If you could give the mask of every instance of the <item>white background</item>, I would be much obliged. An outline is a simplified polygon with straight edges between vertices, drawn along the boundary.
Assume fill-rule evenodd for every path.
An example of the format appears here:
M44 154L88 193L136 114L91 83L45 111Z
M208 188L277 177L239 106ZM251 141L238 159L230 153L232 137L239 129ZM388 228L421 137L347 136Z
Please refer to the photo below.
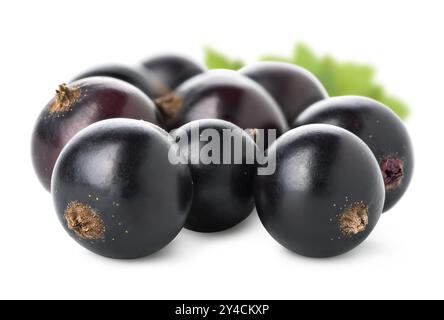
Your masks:
M242 1L46 1L0 1L0 148L0 298L211 298L291 299L302 298L444 298L444 215L442 187L443 139L444 11L442 1ZM288 252L268 236L255 215L233 230L216 234L200 234L184 230L171 245L151 257L134 261L116 261L93 255L70 239L59 224L53 209L50 195L42 189L32 169L30 158L30 134L37 115L53 94L57 84L66 81L79 72L98 63L111 62L136 63L146 56L161 52L181 52L201 60L203 45L210 45L249 61L264 53L290 54L293 44L301 39L320 53L330 53L339 58L368 62L378 66L378 77L390 90L411 104L412 114L407 123L413 139L416 155L416 170L410 189L397 207L383 216L375 230L364 244L349 254L326 260L307 259Z

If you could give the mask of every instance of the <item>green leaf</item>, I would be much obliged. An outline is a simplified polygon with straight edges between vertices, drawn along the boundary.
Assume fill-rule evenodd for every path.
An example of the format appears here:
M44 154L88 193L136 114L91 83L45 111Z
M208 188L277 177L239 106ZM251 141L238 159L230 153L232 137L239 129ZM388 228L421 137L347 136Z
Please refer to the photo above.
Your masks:
M278 56L274 55L265 55L261 57L260 56L259 60L264 61L272 61L281 62L292 63L292 60L288 58Z
M367 96L381 102L389 107L402 118L404 119L408 116L409 112L408 106L402 101L395 97L387 93L383 86L375 81L375 68L369 65L350 62L339 61L331 56L318 56L307 46L303 44L297 44L294 48L292 56L288 57L276 55L265 55L259 58L263 61L275 61L291 63L302 67L313 73L320 81L324 86L330 96L353 95ZM205 53L205 58L206 64L209 69L228 69L237 70L244 66L243 62L237 59L228 58L223 54L211 48L206 48Z
M403 119L407 118L409 114L409 110L407 105L402 101L397 98L394 97L389 95L383 95L381 98L377 99L377 100L391 108L399 117Z
M299 44L295 46L293 53L293 63L311 71L312 73L316 75L320 73L320 59L316 56L312 50L305 45L303 44Z
M336 79L339 90L338 95L345 95L350 94L361 95L365 96L368 95L373 84L373 79L374 75L373 68L363 65L359 65L351 63L338 64L337 69Z
M383 89L382 85L374 84L370 90L368 96L369 97L371 97L376 100L381 101L382 97L386 95L384 88Z
M335 62L331 57L326 57L321 60L316 76L324 86L330 96L336 96L340 91L336 80L337 70L336 72L337 67Z
M223 69L238 70L244 66L244 64L241 60L235 59L230 59L228 58L223 54L211 48L207 47L205 50L205 62L208 69Z
M386 93L382 85L375 82L375 68L369 65L350 62L341 62L330 56L319 57L307 46L303 44L298 44L295 47L291 58L279 56L269 55L261 58L260 60L289 62L302 67L313 73L320 81L324 86L330 96L355 95L367 96L381 102L389 107L402 118L406 118L409 112L406 104L398 99Z

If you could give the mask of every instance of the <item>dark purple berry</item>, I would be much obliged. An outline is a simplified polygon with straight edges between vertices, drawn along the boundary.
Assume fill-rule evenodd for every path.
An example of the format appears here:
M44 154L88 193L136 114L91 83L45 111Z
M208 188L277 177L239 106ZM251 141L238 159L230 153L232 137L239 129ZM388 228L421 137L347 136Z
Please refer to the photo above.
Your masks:
M74 80L77 80L89 77L103 76L115 78L129 83L135 86L141 90L153 100L170 92L170 89L162 83L163 82L154 75L146 71L123 65L111 64L113 65L104 65L93 68L78 75Z
M287 130L288 126L282 113L275 102L266 91L253 81L235 71L223 70L213 70L193 77L177 88L172 94L156 100L157 103L169 120L169 129L177 128L193 120L206 119L218 119L231 122L243 129L275 129L277 137Z
M351 131L365 142L370 148L378 161L385 185L386 194L385 199L384 212L393 207L403 195L407 189L412 177L414 163L412 144L406 128L401 119L392 111L381 103L365 97L353 96L344 96L326 99L317 103L310 107L297 118L293 125L295 127L312 123L322 123L335 125Z
M76 81L67 85L61 85L57 91L55 96L42 111L36 123L32 136L32 159L36 173L45 188L49 191L53 167L63 147L77 132L91 124L98 121L111 118L129 118L146 120L158 125L162 124L161 116L153 102L137 88L125 82L116 79L105 77L94 77Z
M143 68L148 71L146 72L155 76L167 87L171 90L175 89L186 80L204 72L204 68L192 60L182 56L176 55L162 55L145 60L142 64Z
M307 70L292 64L280 62L259 62L248 66L240 70L242 74L254 80L266 89L279 105L286 118L290 125L298 115L310 105L320 100L327 98L328 94L318 79Z
M173 136L179 138L178 143L180 149L187 157L194 185L194 194L193 203L185 227L192 230L202 232L214 232L224 230L234 226L241 222L250 214L254 207L253 194L253 180L256 170L254 158L255 146L254 140L243 130L231 123L221 120L205 119L191 122L174 131ZM229 134L230 138L226 138Z
M378 164L371 151L364 142L348 131L331 125L318 124L303 126L289 131L279 138L267 151L269 161L276 161L276 172L271 175L257 175L255 181L255 203L260 218L267 231L283 246L301 255L312 257L329 257L342 254L358 246L371 232L377 223L383 208L384 200L384 186Z
M168 244L180 231L185 223L192 200L192 181L188 167L183 164L171 164L168 155L171 149L177 147L171 137L159 127L143 121L127 119L110 119L96 123L81 131L66 145L57 161L52 181L52 193L57 215L64 228L80 245L97 254L107 257L125 259L143 257L159 250Z

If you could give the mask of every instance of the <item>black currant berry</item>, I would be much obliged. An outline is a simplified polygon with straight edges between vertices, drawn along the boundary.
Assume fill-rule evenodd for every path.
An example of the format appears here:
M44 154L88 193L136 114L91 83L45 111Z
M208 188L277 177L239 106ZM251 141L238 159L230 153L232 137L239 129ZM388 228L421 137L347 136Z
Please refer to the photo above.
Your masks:
M57 91L55 96L42 111L36 123L32 137L32 158L35 170L44 187L49 191L53 167L59 154L66 143L80 130L95 122L110 118L129 118L145 120L159 125L163 123L159 112L154 104L148 97L135 87L125 82L116 79L105 77L94 77L76 81L68 85L62 84Z
M193 121L179 128L172 133L178 143L180 149L188 161L194 185L194 194L193 203L185 227L192 230L202 232L214 232L224 230L234 226L246 218L254 208L252 180L255 174L254 154L256 150L254 140L243 130L227 121L207 119Z
M307 70L292 64L281 62L259 62L246 67L240 70L241 73L257 82L266 89L279 105L287 120L291 124L298 115L310 105L320 100L325 99L328 95L325 89L316 77Z
M127 119L111 119L98 122L79 132L64 148L56 164L52 181L52 193L57 214L66 231L80 244L93 252L107 257L127 259L146 256L166 246L179 232L185 223L192 199L192 181L188 167L183 164L171 164L168 156L171 148L177 148L170 136L160 128L147 122Z
M195 62L185 57L177 55L163 55L145 60L142 65L144 69L151 74L155 75L165 85L171 90L173 90L178 86L188 79L196 75L205 72L204 68L199 65Z
M271 175L257 175L255 181L255 203L260 218L267 231L283 246L302 255L312 257L329 257L342 254L356 247L368 236L375 226L381 214L384 202L384 186L378 164L371 151L362 140L344 129L329 125L318 124L304 126L291 130L278 139L268 150L268 161L276 161L276 172Z
M412 178L413 166L413 151L411 141L408 132L401 119L387 107L378 102L368 98L356 96L344 96L331 98L317 103L310 107L297 118L293 125L295 127L312 123L322 123L334 125L344 128L358 136L369 146L378 161L385 185L386 194L384 208L384 212L393 207L405 192Z
M168 119L170 129L177 128L193 120L206 119L217 119L229 121L243 129L251 128L260 129L277 129L277 137L288 129L288 127L284 117L278 106L266 91L253 81L234 71L224 70L214 70L195 76L179 86L175 92L156 101Z
M89 77L103 76L115 78L129 83L135 86L141 90L153 100L170 92L169 88L164 85L156 76L147 72L134 68L122 65L102 65L86 71L76 77L74 80L77 80Z

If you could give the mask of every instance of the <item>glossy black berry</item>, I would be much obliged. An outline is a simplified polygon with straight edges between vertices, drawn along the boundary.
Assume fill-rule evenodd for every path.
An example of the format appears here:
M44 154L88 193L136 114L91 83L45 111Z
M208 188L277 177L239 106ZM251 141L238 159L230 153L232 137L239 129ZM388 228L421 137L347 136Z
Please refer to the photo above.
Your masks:
M204 68L195 62L183 56L175 55L162 55L145 60L142 64L143 68L150 74L154 75L167 86L170 90L174 90L178 86L188 79L196 75L205 72Z
M143 70L123 65L111 64L113 65L104 65L93 68L78 75L74 80L77 80L89 77L103 76L115 78L129 83L135 86L141 90L152 99L155 99L166 94L170 91L156 76Z
M254 207L252 182L255 174L254 158L255 154L255 144L252 138L242 129L226 121L211 120L197 120L184 125L172 133L178 143L180 149L188 160L194 184L194 194L193 203L185 227L194 231L207 232L212 232L224 230L234 226L243 220L250 214Z
M206 119L217 119L229 121L243 129L251 128L260 129L276 129L278 136L288 129L284 116L275 102L265 90L253 81L235 71L223 70L213 70L194 77L179 86L175 92L156 101L161 108L169 118L169 128L177 128L193 120Z
M37 120L32 136L32 158L35 170L41 182L46 189L50 191L51 177L54 165L63 147L77 132L91 124L98 121L111 118L129 118L146 120L158 125L163 124L160 114L152 100L135 87L125 82L116 79L105 77L95 77L79 80L68 85L63 84L58 89L54 98L49 101Z
M326 91L318 79L307 70L292 64L280 62L259 62L248 66L240 70L241 73L257 82L266 89L279 105L287 120L291 124L298 115L310 105L320 100L324 99L329 96Z
M271 175L257 175L255 181L255 203L260 218L267 231L283 246L299 254L311 257L329 257L342 254L356 247L368 236L375 226L381 214L384 202L384 186L378 164L371 151L364 142L348 131L331 125L318 124L304 126L291 130L278 139L268 150L269 161L276 160L276 172Z
M316 103L300 115L294 123L294 127L312 123L323 123L339 126L352 132L364 141L370 148L378 161L385 185L386 194L385 199L384 212L393 207L405 192L411 180L413 171L413 151L411 141L406 128L401 119L387 107L378 102L368 98L356 96L344 96L332 98Z
M166 246L179 232L185 223L192 199L192 179L187 165L170 163L168 155L171 148L177 147L169 135L159 127L140 120L120 119L111 119L96 123L81 131L64 148L56 164L52 181L54 202L57 214L66 231L80 244L94 253L108 257L125 259L146 256Z

